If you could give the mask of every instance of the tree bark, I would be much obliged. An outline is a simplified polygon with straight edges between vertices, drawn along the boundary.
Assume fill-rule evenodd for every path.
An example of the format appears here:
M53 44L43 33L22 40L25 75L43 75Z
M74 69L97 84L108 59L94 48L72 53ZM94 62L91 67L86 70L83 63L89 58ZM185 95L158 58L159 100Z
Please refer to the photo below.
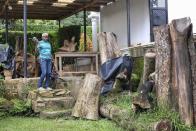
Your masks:
M100 90L102 81L100 77L96 75L92 74L86 74L83 87L80 90L77 99L76 103L72 112L72 116L85 118L93 120L97 120L99 115L98 114L98 106Z
M159 122L155 123L153 130L154 131L172 131L173 130L172 123L170 120L160 120L162 121L157 121Z
M155 69L156 75L155 80L155 84L157 99L159 105L163 104L170 105L171 103L170 97L171 93L171 42L169 30L169 26L167 24L166 26L162 26L154 28L155 47L156 59ZM177 96L177 94L174 95Z
M139 90L138 88L138 93L137 95L133 97L132 104L132 106L135 112L139 111L141 109L145 110L148 109L152 108L152 101L150 95L149 97L149 92L150 94L153 90L154 85L154 81L152 80L148 80L150 81L146 81L140 88Z
M188 33L191 27L191 23L190 18L185 18L181 19L173 20L170 25L170 31L172 43L172 49L173 71L173 80L172 78L173 87L176 89L178 89L178 93L179 95L178 100L179 110L181 118L187 125L192 125L193 123L193 116L192 97L192 91L191 72L191 64L188 49Z
M143 83L142 81L143 84L150 79L148 79L149 77L149 75L155 71L155 60L156 54L153 52L149 52L145 54L144 59L144 66L143 79L142 77Z
M118 47L116 35L114 33L110 32L103 32L98 34L99 52L100 50L101 64L102 64L108 60L114 58L121 56L120 48Z
M188 42L189 56L190 54L191 69L192 82L193 90L193 102L194 112L196 112L196 40L194 44L194 41L192 31L193 30L190 30L190 34L191 34ZM194 120L196 123L196 115L194 115Z
M140 90L142 86L145 82L149 80L149 75L154 72L155 72L155 61L156 53L155 55L154 51L150 50L148 51L147 52L144 56L144 64L143 71L140 81L138 88L138 90Z
M134 129L131 124L132 124L132 122L129 111L125 110L126 109L121 109L121 108L112 104L104 103L105 104L101 104L100 107L100 114L104 117L109 119L115 122L122 127L127 130L133 131Z

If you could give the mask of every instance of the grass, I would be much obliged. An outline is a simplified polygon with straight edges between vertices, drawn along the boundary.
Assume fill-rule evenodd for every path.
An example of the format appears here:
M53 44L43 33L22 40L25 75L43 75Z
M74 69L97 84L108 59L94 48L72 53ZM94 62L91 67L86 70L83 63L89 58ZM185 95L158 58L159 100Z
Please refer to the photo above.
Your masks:
M0 131L123 131L123 129L119 127L117 127L115 123L112 123L112 122L105 119L102 119L98 121L91 121L79 119L80 120L66 120L62 119L54 120L45 119L25 117L7 117L7 118L0 120Z
M196 131L196 128L186 126L183 122L181 122L178 112L173 111L168 108L167 106L155 107L154 108L147 111L141 112L140 112L136 114L131 110L131 106L132 96L137 95L137 93L129 95L131 94L128 93L122 93L124 94L119 94L111 95L111 94L107 96L101 98L101 102L107 103L111 103L115 105L124 109L127 109L130 113L130 125L132 125L134 129L135 129L138 131L150 131L153 125L157 122L161 120L165 120L166 119L171 121L174 127L174 131Z

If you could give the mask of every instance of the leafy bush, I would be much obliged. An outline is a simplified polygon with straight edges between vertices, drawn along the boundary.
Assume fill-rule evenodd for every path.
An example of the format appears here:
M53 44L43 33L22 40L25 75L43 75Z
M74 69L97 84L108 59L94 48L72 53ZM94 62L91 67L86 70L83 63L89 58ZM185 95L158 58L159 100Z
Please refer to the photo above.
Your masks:
M0 97L3 97L5 93L5 86L3 80L0 80Z
M31 102L29 101L26 102L22 100L17 99L13 99L10 101L14 103L14 107L8 112L12 115L22 115L28 113L31 109Z

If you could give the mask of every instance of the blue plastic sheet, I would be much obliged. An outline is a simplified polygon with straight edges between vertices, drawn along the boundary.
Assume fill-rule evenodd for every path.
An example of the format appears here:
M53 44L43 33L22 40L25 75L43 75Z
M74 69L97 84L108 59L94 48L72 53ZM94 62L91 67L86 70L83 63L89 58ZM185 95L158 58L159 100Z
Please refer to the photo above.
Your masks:
M104 83L102 87L101 94L104 94L112 90L113 85L115 81L116 76L126 68L126 69L128 73L127 72L127 77L130 78L132 71L133 65L133 61L132 57L128 56L124 56L120 57L109 60L103 64L101 66L100 71L100 75L101 77L104 81ZM127 86L129 86L128 84Z

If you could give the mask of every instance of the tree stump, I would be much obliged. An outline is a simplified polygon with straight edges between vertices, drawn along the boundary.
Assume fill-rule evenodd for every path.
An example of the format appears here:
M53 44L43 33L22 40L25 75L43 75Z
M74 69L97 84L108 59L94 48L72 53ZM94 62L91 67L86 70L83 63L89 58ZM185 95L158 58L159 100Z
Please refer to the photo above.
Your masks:
M98 34L99 52L100 50L101 64L102 64L108 60L114 58L121 56L120 48L118 47L116 35L114 33L110 32L102 32Z
M173 68L172 66L173 72L173 76L172 83L174 88L177 89L178 89L178 95L179 93L178 100L179 110L181 118L187 125L192 125L193 123L193 115L192 96L192 85L191 78L192 80L191 73L191 64L189 55L188 44L189 32L192 26L191 27L191 22L190 18L183 18L181 19L173 20L170 25L170 31L172 43L172 48L173 48L172 52Z
M148 51L147 52L144 56L144 66L142 75L140 81L138 89L139 90L141 89L143 84L147 81L149 80L149 75L154 72L155 72L155 61L156 53L155 55L154 51L150 50Z
M77 99L76 103L72 112L72 116L86 118L86 119L97 120L98 118L98 107L99 97L101 86L102 81L100 77L96 75L92 74L86 74L83 87L80 90Z
M162 26L154 28L155 45L156 59L155 69L156 75L155 79L155 84L157 99L159 105L163 104L170 105L171 103L170 97L171 93L170 91L171 89L171 42L169 30L169 26L167 24L166 26ZM176 96L178 95L176 94L175 94Z
M167 120L162 120L158 122L154 125L154 131L172 131L173 130L171 121Z

